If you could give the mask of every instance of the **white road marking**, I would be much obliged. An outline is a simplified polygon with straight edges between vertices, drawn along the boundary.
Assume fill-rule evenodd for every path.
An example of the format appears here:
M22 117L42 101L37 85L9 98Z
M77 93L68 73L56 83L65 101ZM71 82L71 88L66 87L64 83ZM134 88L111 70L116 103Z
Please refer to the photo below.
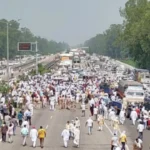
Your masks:
M104 123L104 124L111 134L113 135L113 133L106 123Z
M111 134L112 136L113 134L113 132L112 131L106 123L104 123L104 124ZM127 150L130 150L127 144L126 145ZM121 131L119 130L120 135L121 133Z
M54 117L52 116L49 118L52 119Z
M48 129L48 125L47 124L46 129Z

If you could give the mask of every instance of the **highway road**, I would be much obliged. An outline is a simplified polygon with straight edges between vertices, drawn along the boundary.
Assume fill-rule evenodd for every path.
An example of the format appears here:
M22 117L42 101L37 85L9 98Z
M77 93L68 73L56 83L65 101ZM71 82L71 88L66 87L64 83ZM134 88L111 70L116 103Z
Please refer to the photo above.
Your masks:
M45 128L46 128L47 136L45 140L45 145L44 149L47 150L62 150L64 149L63 145L63 141L61 137L61 133L62 131L65 127L66 122L75 119L75 117L79 117L79 118L81 122L81 128L80 145L79 150L110 150L110 144L113 130L110 126L110 122L108 121L105 122L104 130L102 131L98 131L98 127L97 122L94 122L94 126L92 135L88 135L88 130L86 126L85 128L85 123L89 116L89 110L86 110L86 117L81 117L81 111L78 104L76 111L66 110L59 110L58 108L54 111L50 111L49 108L37 110L34 111L34 116L32 122L32 126L34 126L38 129L41 125ZM25 147L21 146L22 140L20 133L20 129L18 126L16 136L13 137L13 141L15 141L11 144L5 143L0 143L0 145L3 149L4 150L15 150L13 149L20 150L28 150L33 149L31 146L31 141L29 137L28 136L27 142L27 146ZM133 143L130 137L130 135L128 135L128 149L132 150L132 145ZM74 146L72 139L71 141L70 139L68 149L71 150L76 149ZM122 125L121 130L126 130L127 132L127 127ZM39 146L39 140L37 143L37 148L35 149L41 149Z
M48 107L44 109L34 110L34 115L32 121L32 126L30 127L35 126L37 129L42 125L45 129L46 127L47 135L44 146L45 145L44 149L47 150L62 150L64 149L63 145L63 141L61 137L61 133L62 131L65 127L66 122L75 119L75 117L79 117L79 118L81 122L81 128L80 145L79 150L110 150L110 148L111 138L113 133L113 129L110 125L110 123L107 119L105 122L104 130L102 131L98 131L98 127L97 122L94 122L94 126L92 135L89 136L87 127L85 127L85 123L88 118L90 114L89 110L87 108L86 113L86 117L81 117L81 110L79 105L78 104L76 111L66 110L59 110L58 108L54 111L50 111L48 105ZM15 150L13 149L20 150L28 150L33 149L31 146L31 141L29 137L28 137L27 141L27 145L28 146L24 147L21 145L22 141L22 138L20 133L20 129L18 126L16 136L13 137L13 141L15 141L11 144L7 143L1 143L0 141L0 146L5 150ZM133 126L131 123L131 120L127 119L126 120L124 125L120 125L120 131L118 132L126 131L127 135L127 150L132 150L133 144L133 142L138 135L137 131L136 130L137 126ZM148 130L144 130L144 146L143 150L148 150L150 145L149 141L150 135ZM68 149L71 150L76 149L78 148L75 148L72 140L70 140ZM45 60L44 59L43 63L49 62L54 58L49 58ZM35 149L41 149L39 146L39 140L37 143L37 148ZM83 68L87 65L84 63L81 64Z
M14 73L14 77L16 77L20 75L25 71L29 70L30 67L31 69L32 65L34 69L35 66L35 62L34 62L29 65L27 65L23 66L22 70L20 73L19 70L15 70ZM38 63L42 63L44 65L48 64L49 62L53 61L53 60L55 56L47 56L45 59L38 61ZM7 75L1 75L0 78L3 80L7 80Z

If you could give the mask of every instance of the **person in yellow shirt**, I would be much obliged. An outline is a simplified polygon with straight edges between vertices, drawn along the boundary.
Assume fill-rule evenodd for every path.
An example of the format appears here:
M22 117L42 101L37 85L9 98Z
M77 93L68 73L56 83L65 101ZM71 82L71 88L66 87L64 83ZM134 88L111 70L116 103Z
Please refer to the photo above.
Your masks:
M127 142L127 137L125 133L125 131L123 131L121 135L119 140L122 146L121 150L125 150L125 146Z
M103 130L104 121L104 117L102 115L98 115L98 120L97 118L98 126L99 126L98 130L101 131Z
M114 132L117 136L118 135L119 127L119 121L117 117L116 117L113 122L113 126Z
M43 148L44 146L43 147L44 143L44 139L46 136L46 130L42 128L44 127L40 126L40 129L38 131L38 137L40 141L40 147Z

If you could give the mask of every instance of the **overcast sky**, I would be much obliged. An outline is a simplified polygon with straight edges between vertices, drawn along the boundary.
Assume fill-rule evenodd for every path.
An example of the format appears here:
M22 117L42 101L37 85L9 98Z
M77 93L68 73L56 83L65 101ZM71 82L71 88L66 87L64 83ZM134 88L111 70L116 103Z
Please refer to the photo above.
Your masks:
M50 40L64 41L71 45L74 45L82 43L86 40L94 36L99 33L101 33L104 31L112 24L122 23L122 19L119 14L119 8L124 6L124 5L127 0L0 0L0 18L4 18L9 20L13 19L17 20L18 19L22 19L20 22L21 26L29 28L35 35L39 35L46 38Z

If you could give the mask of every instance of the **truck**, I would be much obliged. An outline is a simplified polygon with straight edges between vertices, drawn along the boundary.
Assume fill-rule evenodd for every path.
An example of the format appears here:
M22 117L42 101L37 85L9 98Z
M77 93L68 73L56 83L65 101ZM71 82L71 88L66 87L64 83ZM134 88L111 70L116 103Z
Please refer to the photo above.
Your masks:
M123 102L123 107L125 108L129 105L127 104L134 103L143 103L144 101L145 96L143 86L142 84L136 81L130 80L121 80L120 82L119 80L118 86L117 95L122 98Z
M135 81L137 81L143 83L150 83L150 75L149 70L145 69L135 69L134 72L135 77Z

